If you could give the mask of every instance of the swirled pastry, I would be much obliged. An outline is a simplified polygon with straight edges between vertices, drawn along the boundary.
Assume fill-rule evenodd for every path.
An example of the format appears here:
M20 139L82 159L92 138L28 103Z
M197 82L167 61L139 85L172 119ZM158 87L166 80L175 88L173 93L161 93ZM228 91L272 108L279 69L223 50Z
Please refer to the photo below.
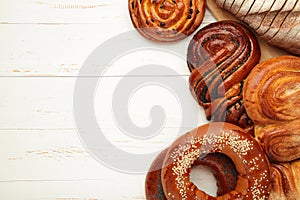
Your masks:
M270 159L283 162L294 160L300 157L300 119L298 120L289 121L282 123L276 123L268 125L255 125L255 132L256 138L260 141L261 145L267 153Z
M182 39L186 37L195 31L200 25L203 19L205 11L205 0L129 0L129 8L131 19L135 28L146 38L156 41L165 42L169 42L176 41Z
M295 159L300 158L300 110L299 106L300 102L300 58L293 56L281 56L283 57L274 58L259 64L254 68L248 77L245 82L243 94L245 107L248 114L255 124L255 136L261 143L264 149L270 158L277 161L282 162L290 161Z
M228 21L221 21L209 25L200 30L193 38L189 45L187 58L188 66L191 72L190 79L191 92L201 106L205 109L206 117L214 121L224 121L238 125L247 131L253 133L253 123L245 111L242 95L243 81L247 76L253 67L259 62L260 56L260 50L257 41L251 32L239 23Z
M272 177L272 186L271 193L269 199L272 200L297 200L300 196L300 160L296 160L296 161L285 163L279 163L273 164L271 165Z

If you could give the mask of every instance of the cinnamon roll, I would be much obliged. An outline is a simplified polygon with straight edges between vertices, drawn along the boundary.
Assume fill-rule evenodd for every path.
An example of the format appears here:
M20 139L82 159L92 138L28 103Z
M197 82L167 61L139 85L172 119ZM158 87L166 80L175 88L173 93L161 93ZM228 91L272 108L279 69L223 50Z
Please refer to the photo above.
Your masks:
M283 162L294 160L300 157L300 110L299 106L300 102L300 58L293 56L283 56L274 58L259 64L254 68L248 77L245 82L243 93L245 107L248 114L255 124L255 136L261 143L269 158L276 161Z
M188 66L191 72L190 79L190 84L192 93L199 103L205 110L206 116L208 120L217 121L224 121L238 125L250 133L253 133L253 123L244 110L242 93L244 80L253 67L259 62L260 56L260 50L257 41L251 32L245 27L237 22L227 21L221 21L209 25L200 30L193 38L189 45L187 58Z
M156 41L163 42L169 42L176 41L182 39L186 37L192 33L199 27L202 22L204 16L205 10L205 0L129 0L128 5L132 22L134 26L139 32L142 35L146 38Z

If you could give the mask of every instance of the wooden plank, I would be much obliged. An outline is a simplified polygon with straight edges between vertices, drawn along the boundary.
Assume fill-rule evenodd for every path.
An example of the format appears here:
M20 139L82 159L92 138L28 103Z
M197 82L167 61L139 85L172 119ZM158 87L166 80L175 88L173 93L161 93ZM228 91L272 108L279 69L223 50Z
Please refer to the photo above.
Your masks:
M0 76L76 76L85 60L94 49L106 40L122 31L129 31L131 28L129 23L119 23L118 27L114 26L104 25L103 26L87 24L87 25L36 25L21 24L15 25L0 25L1 36L0 41L1 45L6 48L0 48ZM108 31L103 31L103 28L108 29Z
M67 78L57 77L48 78L44 77L2 77L0 80L0 108L1 112L0 117L0 129L4 130L9 129L72 129L76 127L73 116L73 95L76 78L71 77ZM167 127L195 127L193 119L187 120L188 122L184 124L181 123L181 114L182 104L190 106L191 110L190 116L199 116L199 122L202 123L205 121L203 110L197 104L190 93L188 83L188 77L182 77L161 77L157 80L170 80L174 82L183 83L181 94L169 92L166 88L155 85L142 88L131 98L128 111L133 122L141 126L146 126L151 123L151 119L149 115L151 108L156 105L161 105L165 110L167 118L165 125ZM98 86L95 95L95 111L98 123L104 128L109 128L116 127L116 123L112 114L112 99L116 86L121 80L130 82L142 78L136 77L104 77ZM184 97L182 102L178 102L177 97ZM89 81L95 78L83 78L84 80ZM151 77L155 83L155 77Z
M0 131L0 156L1 168L0 175L1 199L102 199L144 199L144 183L146 174L132 175L134 174L121 173L106 167L90 156L83 147L75 130L64 130L28 131L20 130L18 131ZM121 141L119 137L111 140L118 148L123 149L130 146L132 152L142 153L149 149L152 151L164 149L173 141L173 136L166 134L167 138L158 137L153 141ZM205 191L212 193L216 189L213 176L208 170L200 169L196 169L191 176L194 183ZM18 187L18 192L13 191ZM111 151L107 151L108 157ZM167 131L172 132L172 128ZM119 188L114 190L111 188Z
M57 199L61 200L72 199L144 199L144 184L145 174L139 175L131 175L114 171L104 166L91 157L81 144L73 117L73 97L75 81L83 63L90 53L97 47L111 37L127 31L133 30L127 8L127 1L111 0L13 0L0 2L0 42L2 46L0 50L0 139L1 143L0 150L1 169L0 174L0 199ZM141 126L148 125L151 121L149 114L151 107L156 104L162 105L166 112L167 120L160 133L154 138L142 141L128 137L121 132L111 117L111 99L114 86L131 70L138 66L132 66L132 57L121 59L108 70L101 82L104 86L98 86L95 95L95 112L101 128L106 137L117 147L132 153L140 153L164 149L179 135L197 126L193 124L181 124L180 105L172 95L157 86L143 89L133 97L129 112L133 122ZM149 52L144 52L144 56L135 56L134 62L140 64L160 64L171 66L179 75L171 78L166 74L162 74L161 78L180 80L184 77L187 82L189 72L184 61L177 62L172 56L166 59L166 55L153 54L153 58L149 57ZM205 123L204 114L190 94L188 84L181 94L186 96L186 103L191 104L194 111L193 115L199 116L199 124ZM214 20L208 11L202 25L203 27ZM189 39L177 43L180 48L186 49ZM89 74L87 80L99 76L96 69L95 73ZM178 133L180 126L184 126L183 132ZM126 77L132 79L140 77ZM135 31L137 37L141 37ZM144 76L150 74L138 74Z
M77 76L83 64L90 54L99 46L109 39L120 34L131 31L125 41L142 41L150 45L154 48L158 48L175 52L181 52L181 62L175 62L179 59L172 59L172 57L165 57L165 54L153 53L139 51L141 52L130 59L123 59L124 63L117 68L112 69L104 74L107 76L123 76L131 69L148 61L151 64L155 63L166 64L176 69L180 75L189 75L185 60L187 46L192 36L175 44L163 44L152 43L148 40L144 40L133 28L130 21L120 22L116 22L113 24L105 23L101 25L81 24L62 25L60 24L49 25L37 24L8 24L0 25L0 29L1 33L0 42L4 48L0 48L0 76ZM105 63L89 73L88 76L100 76L99 69L109 66L109 63ZM117 50L121 42L126 44L123 40L113 44ZM206 26L208 22L204 22L202 26Z
M129 17L127 1L111 0L37 0L12 0L8 1L0 1L0 23L4 24L9 23L18 24L22 23L29 24L43 23L44 24L71 24L99 24L96 26L101 26L104 24L114 24L114 26L130 21L130 17ZM104 27L102 30L106 30Z
M125 177L112 177L108 180L91 180L69 181L50 181L28 182L18 182L0 183L1 191L0 197L3 199L19 199L42 200L111 200L145 200L144 189L144 180L137 176L129 176L123 179Z
M130 179L133 174L121 173L105 166L92 157L83 146L76 130L19 130L17 131L0 131L0 137L1 141L0 154L1 167L0 176L0 182L19 182L42 181L68 181L91 180L109 180L118 177L122 180ZM123 139L115 133L117 128L113 129L105 129L104 131L114 135L108 139L114 146L129 153L137 153L144 154L151 153L162 150L168 146L175 138L174 129L170 128L163 131L160 135L153 139L145 141L139 141L131 138ZM105 153L110 156L110 149L107 149ZM144 175L136 175L143 179Z
M102 23L106 21L111 22L115 20L124 20L119 17L127 13L127 1L122 1L122 2L115 0L110 1L106 0L88 0L84 1L80 0L53 0L55 1L47 0L13 0L9 1L1 2L0 13L0 22L3 23Z
M285 51L271 45L266 42L262 39L260 37L256 36L258 40L260 46L261 52L261 62L271 58L290 54ZM237 18L225 10L224 10L220 8L216 5L215 0L207 0L207 5L213 15L219 21L224 20L228 20L239 21Z

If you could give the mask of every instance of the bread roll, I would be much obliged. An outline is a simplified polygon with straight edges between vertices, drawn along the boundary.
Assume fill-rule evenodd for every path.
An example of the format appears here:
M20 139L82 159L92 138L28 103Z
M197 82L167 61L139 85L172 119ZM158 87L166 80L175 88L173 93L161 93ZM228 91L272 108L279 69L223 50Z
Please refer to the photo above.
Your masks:
M205 0L128 0L128 6L130 14L131 19L134 26L141 35L148 39L160 42L171 42L176 41L182 39L186 37L195 31L200 25L203 19L205 11Z
M279 163L273 164L271 165L272 177L272 188L271 193L269 197L269 200L297 200L300 196L300 181L299 177L300 171L300 160L298 160L293 162L287 163Z
M293 56L283 56L271 59L257 65L251 72L245 81L243 93L245 108L250 118L254 121L255 127L255 135L268 155L270 159L280 162L285 162L294 160L300 158L300 110L299 106L300 102L300 58Z
M233 1L229 0L216 0L218 6L228 11L247 24L257 33L257 35L271 44L284 49L296 55L300 55L300 10L300 0L237 0Z

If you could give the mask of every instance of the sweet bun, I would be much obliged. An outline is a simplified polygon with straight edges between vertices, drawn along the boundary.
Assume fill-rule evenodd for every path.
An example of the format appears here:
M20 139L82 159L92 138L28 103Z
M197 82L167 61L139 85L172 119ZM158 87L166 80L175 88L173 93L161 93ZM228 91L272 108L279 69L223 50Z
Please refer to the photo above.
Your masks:
M224 155L219 153L215 153L213 154L209 154L199 158L193 163L192 167L203 166L208 168L212 172L214 176L217 181L217 185L218 189L217 192L217 196L221 196L229 192L235 188L237 183L237 172L235 168L234 164L231 159ZM168 149L166 149L159 154L153 162L147 174L146 179L145 186L146 200L165 200L167 199L162 187L161 178L161 171L166 154Z
M253 123L246 113L243 103L242 93L244 80L255 65L259 62L260 56L260 49L257 41L251 32L245 27L237 22L229 21L220 21L209 25L201 29L193 38L189 44L187 58L188 66L191 72L190 79L190 87L193 95L200 105L204 108L207 119L218 122L225 121L239 126L249 133L253 134Z
M282 57L273 58L259 64L252 70L245 82L243 93L245 107L248 114L255 124L255 135L257 139L261 144L270 159L280 162L286 162L300 158L300 110L299 106L300 102L300 58L293 56L280 56Z
M128 5L132 22L134 26L145 38L160 42L171 42L176 41L182 39L186 37L192 33L199 27L202 22L204 16L205 10L205 0L129 0Z
M266 155L253 137L245 132L237 126L226 123L212 123L200 127L182 136L178 139L169 147L164 160L163 168L161 172L161 178L163 189L167 199L254 199L268 199L270 191L271 182L269 162ZM190 180L190 174L192 166L198 158L211 153L220 153L229 157L233 162L237 171L237 183L235 188L227 193L217 197L213 197L198 189Z

